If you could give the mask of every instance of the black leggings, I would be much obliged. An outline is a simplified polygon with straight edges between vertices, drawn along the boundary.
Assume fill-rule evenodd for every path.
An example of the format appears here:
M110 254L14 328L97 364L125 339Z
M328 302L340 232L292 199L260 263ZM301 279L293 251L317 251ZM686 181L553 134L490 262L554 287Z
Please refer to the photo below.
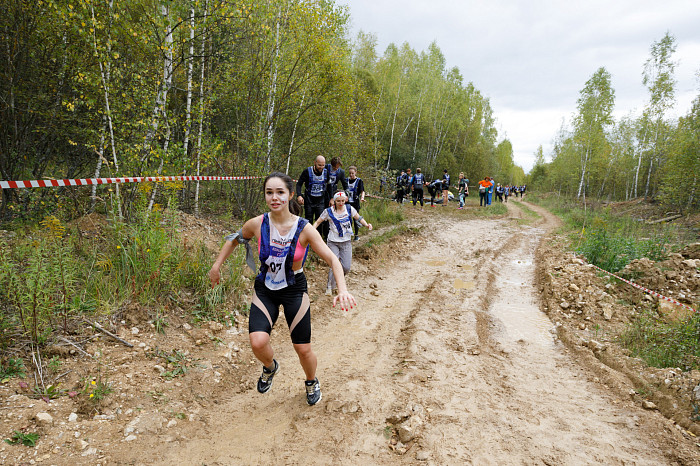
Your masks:
M424 193L422 187L420 188L414 188L412 197L413 199L413 205L415 206L417 202L418 199L420 202L421 208L424 204Z
M304 208L305 212L305 217L312 225L321 215L326 207L325 202L325 197L313 198L310 196L306 196ZM320 232L325 241L328 235L329 222L322 222L320 226Z
M354 233L357 237L359 233L359 229L361 225L359 221L355 219L353 219ZM359 200L357 201L349 204L359 213L360 209L360 202Z
M291 334L291 339L294 344L306 344L311 342L310 302L307 290L307 281L305 276L302 272L295 275L295 284L278 290L270 290L260 281L255 279L254 292L249 314L249 333L260 331L270 334L275 323L279 316L279 306L283 306L285 318Z
M487 194L485 191L484 193L480 192L479 194L480 200L480 206L488 204L487 203Z

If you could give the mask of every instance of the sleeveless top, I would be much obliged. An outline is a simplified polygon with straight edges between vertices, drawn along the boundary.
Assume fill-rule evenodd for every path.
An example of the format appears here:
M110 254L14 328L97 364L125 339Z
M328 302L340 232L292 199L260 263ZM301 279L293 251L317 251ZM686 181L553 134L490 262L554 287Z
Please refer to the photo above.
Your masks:
M424 177L422 173L418 173L420 174L415 174L412 180L412 183L415 188L422 188L424 181Z
M261 228L259 252L260 266L260 272L255 279L265 284L269 290L277 290L295 284L294 274L292 267L299 237L308 220L298 217L295 223L287 234L282 236L269 219L268 213L264 213ZM304 262L306 257L306 253L304 253Z
M319 197L324 195L326 188L326 184L328 176L327 168L324 168L321 175L316 175L314 171L313 167L308 167L309 182L308 186L309 190L309 195L315 197Z
M359 178L355 178L355 180L348 179L348 201L349 203L353 203L355 199L357 187L358 187L358 182Z
M450 181L450 175L448 174L444 174L443 177L444 180L443 185L443 190L445 190L449 187Z

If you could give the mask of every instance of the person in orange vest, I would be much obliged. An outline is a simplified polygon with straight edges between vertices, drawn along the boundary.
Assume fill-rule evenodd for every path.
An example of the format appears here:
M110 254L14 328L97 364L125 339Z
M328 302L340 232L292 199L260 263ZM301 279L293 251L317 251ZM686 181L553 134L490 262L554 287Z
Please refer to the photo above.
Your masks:
M478 184L479 188L480 206L488 206L488 197L487 199L489 189L493 186L488 176L481 180Z

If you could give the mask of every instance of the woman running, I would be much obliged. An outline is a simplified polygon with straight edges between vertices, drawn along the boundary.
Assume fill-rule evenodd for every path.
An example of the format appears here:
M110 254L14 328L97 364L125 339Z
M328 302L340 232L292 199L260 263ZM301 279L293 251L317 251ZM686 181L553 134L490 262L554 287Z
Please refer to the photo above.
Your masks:
M347 198L344 192L340 191L333 196L333 206L326 209L316 221L313 226L317 228L322 222L327 221L331 222L327 243L329 248L338 258L342 266L343 273L346 274L350 271L352 256L352 220L355 219L365 226L371 231L372 227L350 204L346 204ZM330 269L329 273L326 291L326 295L331 295L333 290L336 286L336 274L334 269Z
M361 207L361 203L365 202L365 193L363 180L357 177L357 166L350 166L348 169L349 178L348 179L348 187L347 192L349 198L347 202L359 212ZM353 220L355 237L352 239L356 241L359 240L359 232L360 222Z
M281 173L272 173L263 181L265 200L270 211L247 221L239 231L226 237L226 241L208 275L213 286L220 282L220 268L239 243L246 244L248 265L255 264L247 242L255 236L258 241L260 268L254 286L254 291L249 316L249 336L252 349L256 357L264 366L256 389L261 393L267 393L280 366L274 358L274 353L270 343L270 334L279 314L279 305L283 306L285 318L289 327L292 342L306 377L305 386L308 405L314 405L322 399L319 381L316 376L317 358L311 348L311 333L310 302L307 290L307 281L303 271L303 266L309 246L330 265L338 277L338 294L333 301L333 305L340 304L341 309L350 309L356 305L355 299L347 290L340 262L323 241L321 235L300 214L301 208L294 195L294 182L289 176Z

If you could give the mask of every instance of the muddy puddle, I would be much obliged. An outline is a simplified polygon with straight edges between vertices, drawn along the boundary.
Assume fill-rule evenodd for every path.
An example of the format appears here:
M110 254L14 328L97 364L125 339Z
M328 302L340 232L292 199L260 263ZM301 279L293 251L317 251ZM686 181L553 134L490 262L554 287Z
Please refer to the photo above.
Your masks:
M472 290L476 287L476 283L473 281L466 281L459 278L456 278L453 285L456 290Z

